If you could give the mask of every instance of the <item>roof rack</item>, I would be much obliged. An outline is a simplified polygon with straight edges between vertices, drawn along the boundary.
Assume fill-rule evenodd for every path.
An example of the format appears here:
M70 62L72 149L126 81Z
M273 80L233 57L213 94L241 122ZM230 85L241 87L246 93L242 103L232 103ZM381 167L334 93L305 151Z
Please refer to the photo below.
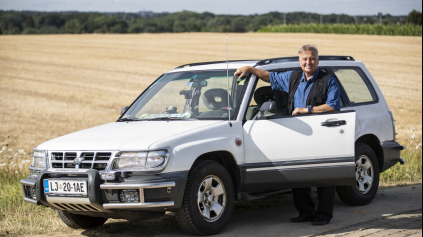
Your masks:
M255 66L261 66L269 64L277 63L282 62L289 62L298 61L299 57L298 56L294 56L292 57L288 57L272 58L259 61ZM355 59L353 57L349 56L334 56L322 55L324 56L319 56L319 60L338 60L355 61Z
M228 61L215 61L211 62L205 62L195 63L185 64L177 67L174 69L179 69L187 67L198 66L203 65L207 65L221 63L225 63ZM261 61L259 60L232 60L227 62L230 62L228 63L235 62L239 62L256 61Z

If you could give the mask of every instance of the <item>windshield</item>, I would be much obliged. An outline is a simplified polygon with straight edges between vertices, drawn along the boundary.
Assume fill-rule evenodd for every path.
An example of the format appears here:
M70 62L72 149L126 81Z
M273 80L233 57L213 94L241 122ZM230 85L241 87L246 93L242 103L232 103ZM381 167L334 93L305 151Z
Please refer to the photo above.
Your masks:
M231 119L234 119L235 113L245 84L245 79L237 79L233 77L235 70L229 70L229 97L227 87L227 70L221 70L219 71L196 71L173 73L165 74L148 88L143 95L139 98L121 118L121 120L178 120L201 119L217 119L228 120L230 110Z

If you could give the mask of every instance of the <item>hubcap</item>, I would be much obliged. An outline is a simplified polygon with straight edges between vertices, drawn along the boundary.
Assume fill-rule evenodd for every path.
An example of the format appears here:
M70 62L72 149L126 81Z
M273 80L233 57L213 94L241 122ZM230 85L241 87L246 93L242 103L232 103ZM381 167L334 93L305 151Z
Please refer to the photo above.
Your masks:
M218 220L224 211L226 204L226 193L223 184L218 177L214 176L207 176L202 182L199 188L197 195L197 202L199 211L201 215L206 221L210 222L214 222Z
M374 171L370 158L364 155L363 155L361 156L360 156L356 163L356 183L357 181L356 187L358 191L362 194L367 194L370 190L372 187L374 175Z

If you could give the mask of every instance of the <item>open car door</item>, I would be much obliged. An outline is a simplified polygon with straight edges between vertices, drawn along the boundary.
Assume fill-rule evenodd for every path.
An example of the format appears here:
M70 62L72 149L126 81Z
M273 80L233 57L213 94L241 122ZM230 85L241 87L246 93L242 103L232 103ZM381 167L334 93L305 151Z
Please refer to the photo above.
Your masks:
M314 114L298 116L283 116L278 118L247 121L243 127L243 133L245 145L245 166L246 172L244 190L254 192L293 188L335 186L346 186L355 185L356 180L355 167L355 127L356 115L355 111L347 111L343 112L334 112L322 114Z

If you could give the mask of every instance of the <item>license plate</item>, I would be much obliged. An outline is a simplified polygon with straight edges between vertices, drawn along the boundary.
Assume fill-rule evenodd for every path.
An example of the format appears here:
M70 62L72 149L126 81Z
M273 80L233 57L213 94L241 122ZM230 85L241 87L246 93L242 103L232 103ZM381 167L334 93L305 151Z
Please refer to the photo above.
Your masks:
M87 189L88 189L86 180L57 180L48 179L44 180L44 190L45 194L50 195L59 195L80 196L78 195L86 196L87 194Z

